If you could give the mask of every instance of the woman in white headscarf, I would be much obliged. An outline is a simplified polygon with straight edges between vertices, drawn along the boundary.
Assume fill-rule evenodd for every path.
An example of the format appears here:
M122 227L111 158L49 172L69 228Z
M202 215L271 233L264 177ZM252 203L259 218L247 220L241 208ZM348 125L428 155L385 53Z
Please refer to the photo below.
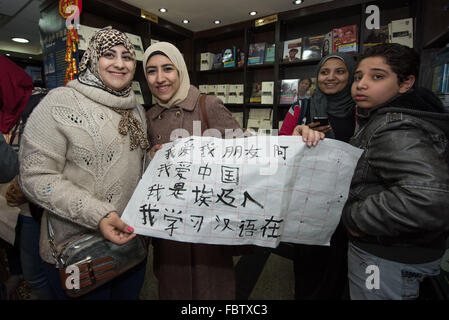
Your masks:
M143 63L144 71L150 91L156 100L157 104L147 111L148 135L151 146L156 149L162 144L170 142L173 131L177 129L182 129L190 135L194 135L194 121L202 121L202 131L208 127L224 138L226 129L241 130L239 125L230 112L217 97L210 95L205 96L205 113L200 108L200 92L195 86L191 85L186 64L180 51L172 44L165 42L158 42L147 49L144 55ZM235 279L232 256L251 252L251 248L243 246L233 246L198 244L172 241L163 239L153 238L155 273L159 281L159 299L235 299ZM303 139L310 140L308 144L315 144L323 135L305 127ZM208 135L207 131L202 135Z

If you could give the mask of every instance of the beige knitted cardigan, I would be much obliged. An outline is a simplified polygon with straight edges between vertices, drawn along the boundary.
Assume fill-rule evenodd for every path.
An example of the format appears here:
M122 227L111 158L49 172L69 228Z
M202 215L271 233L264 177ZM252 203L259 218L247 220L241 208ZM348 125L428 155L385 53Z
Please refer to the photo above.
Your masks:
M101 218L111 211L122 213L140 178L144 151L140 148L130 151L129 135L123 136L117 132L121 115L108 107L115 107L125 109L134 108L133 114L142 121L142 126L146 133L146 122L143 109L136 101L132 90L128 97L118 97L100 89L82 84L76 79L63 86L50 91L29 117L23 135L19 153L20 169L19 182L23 191L29 199L46 209L41 225L40 254L44 261L54 264L48 241L46 216L51 215L52 226L56 235L55 241L58 251L66 243L80 237L89 232L98 231L98 224Z

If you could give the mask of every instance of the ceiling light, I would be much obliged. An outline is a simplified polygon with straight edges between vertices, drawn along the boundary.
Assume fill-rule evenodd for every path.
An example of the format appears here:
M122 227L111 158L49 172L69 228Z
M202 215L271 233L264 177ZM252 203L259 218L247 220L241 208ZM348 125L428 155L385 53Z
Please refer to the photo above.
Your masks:
M256 15L258 13L255 11L251 11L249 14L252 16Z
M294 4L298 5L302 3L304 1L302 0L294 0L293 3Z
M219 20L215 20L214 22L215 24L219 24L222 22Z
M167 9L165 8L160 8L159 11L163 13L167 12Z
M20 43L28 43L29 41L29 40L22 38L12 38L13 41Z
M10 54L8 53L6 53L6 56L10 56Z
M27 58L32 59L32 57L30 56Z
M186 19L185 19L182 21L184 24L188 24L190 21Z

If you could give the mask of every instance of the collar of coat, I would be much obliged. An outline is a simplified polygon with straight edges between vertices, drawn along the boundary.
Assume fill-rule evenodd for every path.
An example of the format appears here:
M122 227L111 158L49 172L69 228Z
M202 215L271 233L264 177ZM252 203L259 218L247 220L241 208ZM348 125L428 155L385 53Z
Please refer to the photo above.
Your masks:
M173 109L182 109L189 112L192 112L195 108L198 103L199 98L200 96L200 92L197 88L192 85L191 85L187 96L186 99L181 102L180 103L169 108L162 107L157 104L151 109L149 110L152 110L153 114L151 118L154 120L161 114L166 111Z

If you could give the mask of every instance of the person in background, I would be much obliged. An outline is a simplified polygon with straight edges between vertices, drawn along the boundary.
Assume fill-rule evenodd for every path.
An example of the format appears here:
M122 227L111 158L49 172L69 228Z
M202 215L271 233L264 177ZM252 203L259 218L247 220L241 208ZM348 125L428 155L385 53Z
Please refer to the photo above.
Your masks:
M385 44L370 48L361 57L355 70L352 96L357 105L357 120L359 127L349 143L365 150L357 165L351 184L349 196L342 214L342 220L350 236L348 256L350 299L364 299L373 300L386 299L403 300L416 299L419 295L420 284L424 278L439 274L442 255L445 251L445 241L449 233L449 110L443 106L441 100L426 88L414 88L420 62L419 55L411 48L398 44Z
M355 61L352 56L341 53L334 53L326 56L320 61L317 71L317 88L310 99L299 99L289 110L283 122L279 135L291 135L295 127L300 124L306 124L311 128L326 134L326 137L348 142L355 129L355 104L351 96L351 87L353 80L353 73ZM341 222L332 236L330 246L300 245L294 245L295 298L301 300L338 299L344 299L348 298L347 287L348 283L347 274L347 249L348 241L345 229ZM316 117L327 117L330 125L322 125L312 120Z
M20 168L19 185L28 200L45 209L41 222L45 227L49 218L55 235L54 241L58 253L65 244L84 235L99 232L108 240L119 245L131 241L136 235L131 228L122 221L120 217L141 176L144 155L148 146L144 110L137 102L131 87L136 65L134 47L126 35L116 29L101 29L93 35L80 63L80 73L78 79L69 82L66 86L51 90L29 116L22 138L19 155ZM145 275L146 258L141 263L100 287L85 295L80 299L138 299ZM48 279L59 299L66 299L50 246L47 228L41 228L40 243L40 253Z
M25 108L33 88L33 83L31 77L19 66L9 59L0 54L0 131L2 137L0 137L0 183L6 183L12 180L18 174L18 162L16 150L5 142L3 134L10 134L10 140L14 140L14 135L17 129L20 116ZM11 298L17 288L23 280L22 270L18 237L17 236L14 245L6 244L5 247L9 268L10 277L2 285L2 299L6 299Z
M28 201L21 191L16 178L10 184L6 193L7 204L12 207L20 207L20 212L16 228L18 231L17 235L20 249L20 257L24 280L26 281L30 288L30 300L51 300L56 298L56 297L49 283L44 270L43 262L39 255L40 223L43 209L37 205ZM42 82L35 82L33 91L28 101L27 105L20 118L18 141L20 147L21 138L27 119L33 110L49 91L42 87Z
M170 142L172 134L176 129L184 129L192 136L194 120L208 122L208 129L217 129L223 138L226 129L241 129L238 123L233 117L229 110L225 108L221 100L211 95L206 96L205 103L205 115L201 115L201 109L199 105L200 93L198 89L191 85L185 61L180 51L172 44L165 42L159 42L150 46L145 52L143 62L145 76L150 90L157 102L155 106L147 111L148 135L151 147L160 149L162 144ZM233 262L233 255L240 255L250 253L252 248L236 246L201 244L175 241L157 238L152 238L152 244L154 248L154 266L155 274L159 282L159 299L225 299L230 300L235 299L235 289L236 285ZM306 126L297 126L295 133L303 135L303 140L307 140L308 145L313 145L323 138L324 134L311 130Z
M0 155L1 153L0 162L0 183L8 183L17 175L19 168L18 160L16 151L7 143L3 135L4 134L0 134Z

